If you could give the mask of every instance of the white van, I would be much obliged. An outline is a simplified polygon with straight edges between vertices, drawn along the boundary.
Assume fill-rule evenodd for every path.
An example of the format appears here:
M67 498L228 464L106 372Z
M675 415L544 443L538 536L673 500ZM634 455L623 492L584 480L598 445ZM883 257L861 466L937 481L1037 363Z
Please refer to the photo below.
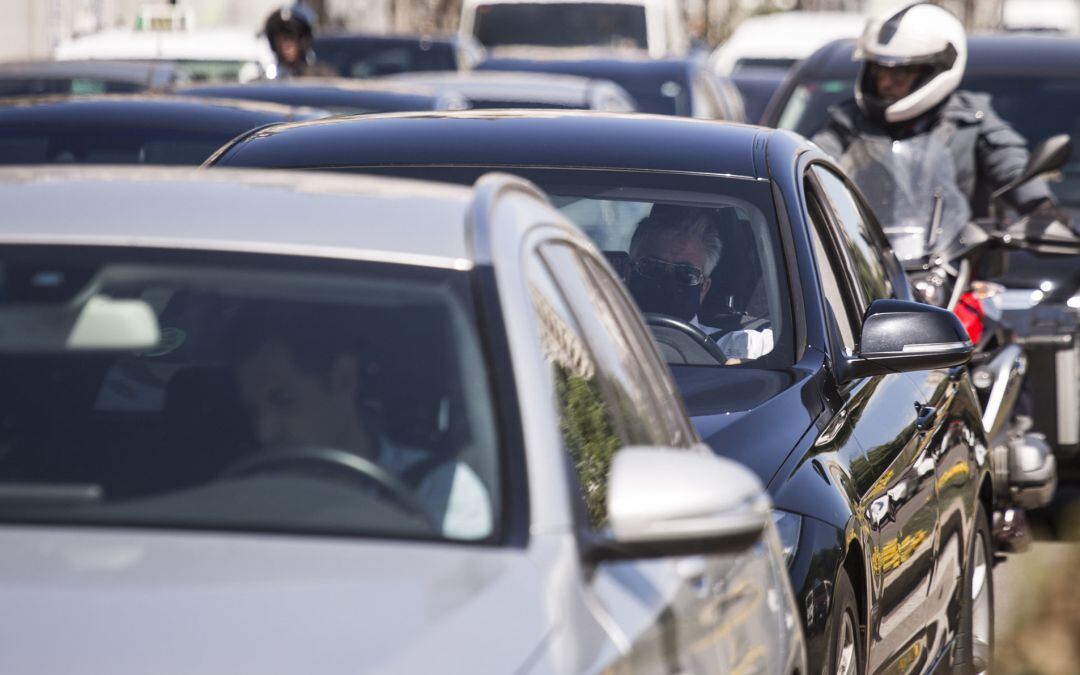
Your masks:
M596 47L644 50L654 57L683 54L688 44L681 8L675 0L464 0L459 32L474 37L487 48L515 45L528 45L550 47Z

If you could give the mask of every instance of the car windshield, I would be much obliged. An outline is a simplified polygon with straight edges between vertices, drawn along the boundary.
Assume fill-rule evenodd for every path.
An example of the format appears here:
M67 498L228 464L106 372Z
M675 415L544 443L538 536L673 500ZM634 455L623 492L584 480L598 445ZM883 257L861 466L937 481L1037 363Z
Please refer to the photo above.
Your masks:
M662 355L671 365L774 367L790 365L792 358L789 298L783 277L776 224L771 214L771 194L766 184L748 180L702 181L697 190L689 189L685 181L659 189L654 178L649 186L576 183L544 185L557 208L586 232L604 252L625 282L639 307L648 317ZM719 348L719 353L695 344L686 324Z
M604 46L622 48L647 48L645 10L641 5L606 3L514 3L482 4L477 7L474 29L475 37L486 47L505 45L577 46Z
M367 78L406 72L444 71L457 69L457 60L451 44L433 42L421 39L407 44L386 43L381 41L347 40L316 40L314 50L320 61L333 67L342 77Z
M0 248L0 426L0 521L235 530L425 539L487 541L498 532L499 470L493 411L466 272L407 266L223 253L12 246Z
M1056 134L1067 133L1076 138L1080 137L1080 118L1075 111L1080 108L1080 81L1065 78L1033 77L973 76L965 79L960 88L966 90L991 94L994 110L1032 144ZM809 137L822 128L828 120L828 107L852 97L854 81L846 79L827 79L803 82L796 87L785 104L778 123L779 128L790 129ZM1074 158L1062 174L1062 180L1050 184L1057 197L1067 205L1080 206L1080 159Z

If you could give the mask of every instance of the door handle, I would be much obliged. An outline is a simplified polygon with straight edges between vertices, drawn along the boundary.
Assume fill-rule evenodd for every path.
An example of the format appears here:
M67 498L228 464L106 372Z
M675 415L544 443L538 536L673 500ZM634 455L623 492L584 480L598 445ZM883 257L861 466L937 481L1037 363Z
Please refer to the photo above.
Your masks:
M920 403L915 404L917 417L916 418L916 428L921 432L930 431L933 427L936 419L937 411L936 407L924 405Z

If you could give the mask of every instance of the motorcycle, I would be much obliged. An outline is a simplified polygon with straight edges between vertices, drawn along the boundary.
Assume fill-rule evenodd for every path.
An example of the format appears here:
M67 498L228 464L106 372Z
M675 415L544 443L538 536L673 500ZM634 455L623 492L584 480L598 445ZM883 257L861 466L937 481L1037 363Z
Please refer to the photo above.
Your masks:
M987 280L999 272L1007 250L1033 250L1045 255L1080 255L1075 235L1060 230L1061 224L1038 223L1024 217L1009 223L1002 217L974 220L966 197L957 186L954 164L942 133L932 132L904 140L875 137L862 138L850 146L839 162L867 199L908 276L915 298L956 312L976 347L966 370L980 400L994 474L994 532L997 551L1018 552L1029 547L1031 539L1025 512L1051 503L1057 484L1057 464L1053 448L1024 405L1029 356L1011 321L1006 320L1000 301L1008 289ZM994 199L1037 176L1060 168L1067 161L1070 149L1068 136L1050 138L1033 151L1023 174L994 194ZM1067 379L1070 371L1050 375Z

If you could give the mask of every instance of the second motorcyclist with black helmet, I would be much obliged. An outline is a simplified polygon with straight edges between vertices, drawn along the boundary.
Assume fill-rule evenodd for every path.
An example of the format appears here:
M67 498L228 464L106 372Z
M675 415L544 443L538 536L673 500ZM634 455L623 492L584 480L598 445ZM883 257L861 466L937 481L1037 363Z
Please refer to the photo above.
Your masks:
M272 79L282 79L292 77L315 76L333 76L337 75L333 68L319 62L312 49L315 20L314 12L304 3L298 2L293 5L276 10L265 21L264 32L277 61L274 72L267 74Z
M963 24L947 10L928 3L917 3L868 22L854 55L864 63L855 87L855 98L832 108L827 126L812 139L826 152L840 159L857 140L875 137L903 140L931 133L943 140L952 158L956 187L969 200L971 217L989 216L992 193L1020 176L1029 158L1025 140L994 112L988 95L957 90L967 63L967 41ZM1069 222L1045 182L1035 178L1002 195L1006 203L1022 215L1031 215L1047 222Z

